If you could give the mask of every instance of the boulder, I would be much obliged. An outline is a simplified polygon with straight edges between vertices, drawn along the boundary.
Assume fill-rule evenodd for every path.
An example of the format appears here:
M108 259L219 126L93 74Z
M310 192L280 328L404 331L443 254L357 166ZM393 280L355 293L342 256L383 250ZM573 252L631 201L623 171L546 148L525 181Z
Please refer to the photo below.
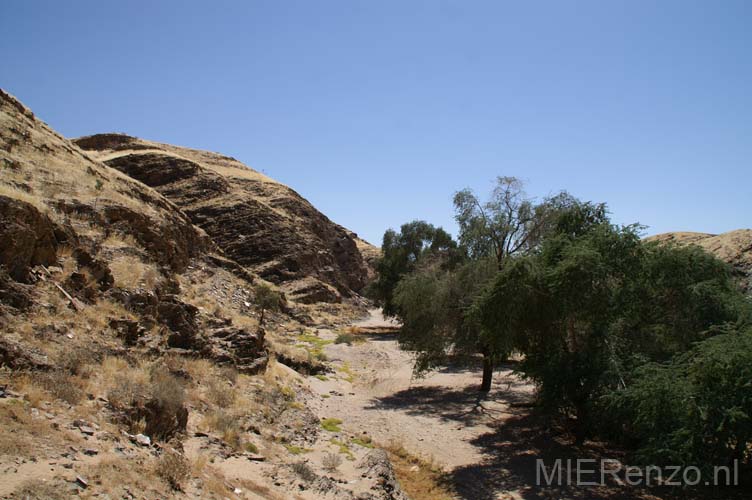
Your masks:
M51 265L56 263L56 251L58 244L55 223L35 206L28 202L6 196L0 195L0 244L0 266L4 267L12 278L18 281L27 282L30 278L29 269L36 265Z

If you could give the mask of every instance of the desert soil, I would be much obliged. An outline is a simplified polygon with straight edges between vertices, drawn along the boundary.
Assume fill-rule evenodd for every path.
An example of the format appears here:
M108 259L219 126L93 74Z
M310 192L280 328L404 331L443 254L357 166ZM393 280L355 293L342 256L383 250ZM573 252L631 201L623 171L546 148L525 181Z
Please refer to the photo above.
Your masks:
M517 498L519 489L513 481L511 489L497 487L485 478L472 476L492 472L482 468L489 463L489 449L482 437L494 434L498 424L519 415L533 394L533 387L519 380L512 372L511 367L504 367L495 373L491 392L484 397L479 393L480 373L478 369L448 367L432 372L421 378L414 377L412 355L399 349L395 333L387 333L396 325L383 317L379 309L373 309L365 319L352 325L373 331L381 329L385 332L366 335L367 340L362 343L326 345L325 353L338 374L322 380L311 376L309 383L314 393L321 395L306 403L322 418L337 418L343 421L342 426L354 434L367 433L376 443L401 445L409 452L435 464L451 474L468 476L467 481L457 476L460 496L467 498ZM335 340L335 332L319 328L318 334L322 339Z

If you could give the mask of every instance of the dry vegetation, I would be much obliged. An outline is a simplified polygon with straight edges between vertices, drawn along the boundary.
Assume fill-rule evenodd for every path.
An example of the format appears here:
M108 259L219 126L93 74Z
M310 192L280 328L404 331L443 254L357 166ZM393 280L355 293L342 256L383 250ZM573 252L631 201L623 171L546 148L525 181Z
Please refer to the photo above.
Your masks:
M394 467L395 473L403 489L412 500L450 500L456 497L450 481L445 473L431 461L422 459L411 454L399 443L393 442L383 447L389 454L390 459Z
M109 264L116 286L127 289L133 289L140 288L148 290L154 290L160 282L161 276L155 265L146 263L141 259L135 256L129 255L120 255L111 260Z

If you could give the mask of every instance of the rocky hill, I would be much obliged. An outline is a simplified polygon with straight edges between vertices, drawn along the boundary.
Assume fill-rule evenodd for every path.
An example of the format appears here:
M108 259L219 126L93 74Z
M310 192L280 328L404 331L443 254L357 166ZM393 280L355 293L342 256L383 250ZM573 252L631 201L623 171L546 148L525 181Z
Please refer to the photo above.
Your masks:
M731 265L739 279L742 286L747 292L752 292L752 229L740 229L716 235L712 234L692 232L672 232L659 234L646 238L647 241L670 242L681 245L697 245Z
M364 286L369 271L357 247L372 248L332 222L290 189L220 155L149 143L124 136L98 136L78 141L92 150L88 152L58 134L12 96L0 91L0 430L0 498L176 498L249 499L318 498L390 500L404 499L386 451L375 449L368 436L321 423L321 396L312 392L311 381L336 380L353 390L348 366L341 374L328 364L322 346L331 343L361 309L352 300L333 303ZM320 339L310 323L327 332L333 340Z
M157 143L118 134L101 134L75 139L75 143L95 158L158 191L182 209L192 222L203 229L228 257L267 280L280 285L289 297L300 302L336 302L362 290L371 272L358 244L367 252L369 245L357 239L357 235L334 223L292 189L252 169L232 158L215 153Z

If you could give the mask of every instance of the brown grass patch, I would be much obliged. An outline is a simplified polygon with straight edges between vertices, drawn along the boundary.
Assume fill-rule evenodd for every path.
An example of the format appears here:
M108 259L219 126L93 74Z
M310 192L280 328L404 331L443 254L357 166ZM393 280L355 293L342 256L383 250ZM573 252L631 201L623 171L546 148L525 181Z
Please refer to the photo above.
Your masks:
M109 266L115 282L115 285L121 288L129 289L144 288L142 289L152 290L156 287L162 277L159 272L153 264L147 264L137 257L130 255L121 255L112 260Z
M410 498L414 500L451 500L457 496L453 493L453 488L447 474L431 461L427 461L411 454L400 444L394 442L384 448L388 453L400 484Z
M191 466L184 456L172 450L165 450L157 461L154 472L169 484L172 489L179 491L183 490L182 483L189 477L191 470Z

